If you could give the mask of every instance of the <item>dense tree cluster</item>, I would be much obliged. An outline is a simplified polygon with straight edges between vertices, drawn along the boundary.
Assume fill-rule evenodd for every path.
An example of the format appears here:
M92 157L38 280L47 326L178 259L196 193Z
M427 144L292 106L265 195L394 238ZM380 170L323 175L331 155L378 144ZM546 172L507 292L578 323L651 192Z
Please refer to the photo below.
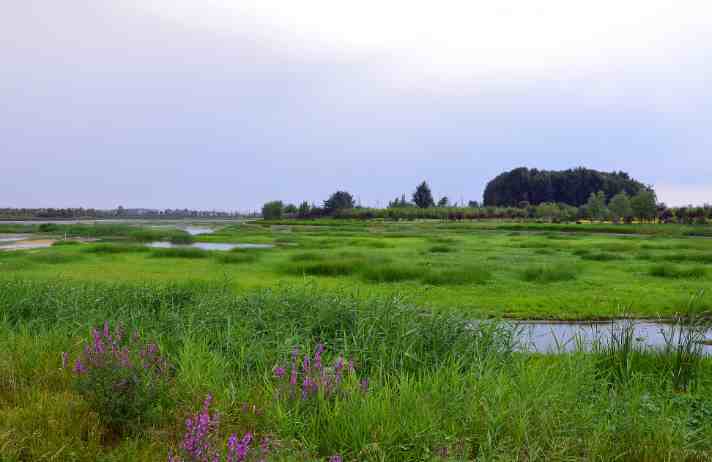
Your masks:
M561 171L553 171L530 169L522 167L499 175L488 183L484 193L484 205L489 206L519 206L523 203L538 205L544 203L563 203L575 206L585 205L591 194L602 191L607 201L622 191L632 197L648 187L633 179L626 172L613 172L609 173L583 168L578 168Z

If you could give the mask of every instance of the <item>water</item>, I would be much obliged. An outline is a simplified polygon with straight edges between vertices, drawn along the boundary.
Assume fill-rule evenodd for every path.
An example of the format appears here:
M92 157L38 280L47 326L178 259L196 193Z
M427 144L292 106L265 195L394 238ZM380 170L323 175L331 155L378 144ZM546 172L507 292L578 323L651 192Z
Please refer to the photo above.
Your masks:
M189 234L195 236L195 235L206 234L211 234L215 232L212 228L202 227L197 227L189 226L187 227L181 228Z
M198 248L205 250L210 250L227 251L238 248L239 249L270 249L275 246L268 244L233 243L208 243L200 242L187 245L179 244L175 244L168 242L153 242L146 245L155 248L191 247Z
M21 234L17 234L15 235L0 235L0 243L7 242L13 242L23 240L29 238L29 235Z
M519 341L523 350L545 353L568 351L572 351L580 347L589 350L595 342L607 343L610 338L612 330L621 328L626 320L618 320L606 322L574 322L512 321L511 324L520 332ZM667 332L672 328L670 324L648 321L634 322L634 339L639 345L655 348L661 348L665 346L665 339L662 332ZM712 345L705 345L704 349L707 354L712 354ZM712 340L712 328L707 333L707 340Z

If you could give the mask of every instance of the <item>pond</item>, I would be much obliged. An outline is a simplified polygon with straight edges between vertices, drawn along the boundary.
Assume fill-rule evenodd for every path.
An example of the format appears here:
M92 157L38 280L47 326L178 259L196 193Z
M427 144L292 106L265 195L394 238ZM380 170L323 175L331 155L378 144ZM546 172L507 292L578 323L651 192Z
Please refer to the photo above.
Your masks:
M235 249L270 249L275 246L268 244L233 243L208 243L200 242L187 245L179 244L175 244L168 242L152 242L152 243L145 244L150 247L157 248L191 247L198 248L205 250L210 250L227 251Z
M604 322L557 322L535 321L511 321L510 323L519 334L519 341L521 350L545 353L567 351L573 351L579 348L590 350L595 343L606 344L612 336L612 332L621 332L627 320L616 320ZM634 321L633 326L635 343L642 347L644 346L659 349L666 346L666 334L669 338L672 325L663 322L643 321ZM712 354L712 345L704 345L705 354ZM712 340L712 329L707 331L707 341Z
M200 227L189 226L181 228L189 234L193 236L199 235L202 234L210 234L214 233L214 229L206 227Z

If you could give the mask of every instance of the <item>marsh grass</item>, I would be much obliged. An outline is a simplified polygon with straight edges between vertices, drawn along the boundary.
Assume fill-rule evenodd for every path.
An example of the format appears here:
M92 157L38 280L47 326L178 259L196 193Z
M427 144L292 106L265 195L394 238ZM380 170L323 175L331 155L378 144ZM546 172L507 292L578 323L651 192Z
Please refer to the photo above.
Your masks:
M685 279L697 279L704 278L707 274L707 269L703 267L679 267L675 265L662 263L650 267L648 271L649 275L660 278Z
M150 256L157 258L182 258L189 259L206 258L210 256L210 252L203 249L192 247L174 247L170 248L155 248L151 250Z
M609 252L599 252L597 253L585 253L579 256L584 260L595 261L608 261L623 260L626 258L623 256L615 253Z
M469 265L464 267L443 269L431 269L424 275L422 279L424 283L437 286L452 285L483 284L487 282L492 278L492 274L488 269L477 266Z
M576 279L578 272L576 268L572 266L560 265L556 266L552 265L536 265L525 268L521 273L522 279L527 282L542 283L549 283L569 281Z
M252 252L248 251L244 252L234 252L216 252L215 259L219 262L225 264L240 264L255 263L261 258L262 254L261 252Z
M703 358L697 366L696 385L683 393L676 392L664 357L645 352L612 353L611 370L621 369L625 384L594 354L530 355L516 352L514 333L498 321L473 322L471 314L421 309L396 296L373 296L347 291L325 291L314 283L285 286L236 295L218 284L93 284L60 280L48 281L0 278L0 449L8 461L55 459L85 462L96 460L166 460L169 447L180 445L181 424L208 390L214 393L225 432L250 430L256 435L269 435L274 442L274 461L323 461L337 452L347 461L488 460L568 461L577 460L707 460L712 452L712 408L709 360ZM73 348L77 351L90 327L106 319L116 320L156 341L177 369L170 404L161 409L164 417L142 433L115 440L83 399L73 391L60 366L60 351ZM308 406L290 406L274 397L273 365L283 363L296 345L306 354L318 342L355 360L356 368L370 378L369 392L348 394L338 399L315 398ZM621 344L630 345L624 334Z
M148 252L152 249L144 245L124 243L100 243L90 245L83 248L82 251L89 253L100 254L118 254L125 253Z
M370 282L381 283L388 283L415 280L422 276L425 270L408 264L388 263L383 264L369 265L363 267L361 271L361 276L366 280Z
M79 254L69 254L50 252L42 252L29 255L28 260L35 263L48 264L65 264L81 260L83 256Z
M456 249L448 245L442 244L438 244L440 245L434 245L428 248L428 252L433 253L451 253L456 251Z
M52 247L56 247L75 246L82 245L82 241L70 240L57 240L59 241L55 241L52 245Z

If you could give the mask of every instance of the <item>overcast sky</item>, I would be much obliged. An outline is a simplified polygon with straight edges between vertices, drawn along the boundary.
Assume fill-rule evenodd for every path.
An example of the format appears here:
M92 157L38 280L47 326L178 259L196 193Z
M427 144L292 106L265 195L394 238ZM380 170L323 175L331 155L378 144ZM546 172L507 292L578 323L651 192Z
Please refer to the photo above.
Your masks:
M0 19L0 206L177 207L250 210L271 199L321 201L336 189L348 189L365 205L382 205L428 179L436 196L447 195L454 201L480 200L486 182L496 174L520 166L555 169L583 166L609 171L622 170L655 187L661 200L673 205L712 201L712 2L679 0L519 1L305 0L12 0L3 3Z

